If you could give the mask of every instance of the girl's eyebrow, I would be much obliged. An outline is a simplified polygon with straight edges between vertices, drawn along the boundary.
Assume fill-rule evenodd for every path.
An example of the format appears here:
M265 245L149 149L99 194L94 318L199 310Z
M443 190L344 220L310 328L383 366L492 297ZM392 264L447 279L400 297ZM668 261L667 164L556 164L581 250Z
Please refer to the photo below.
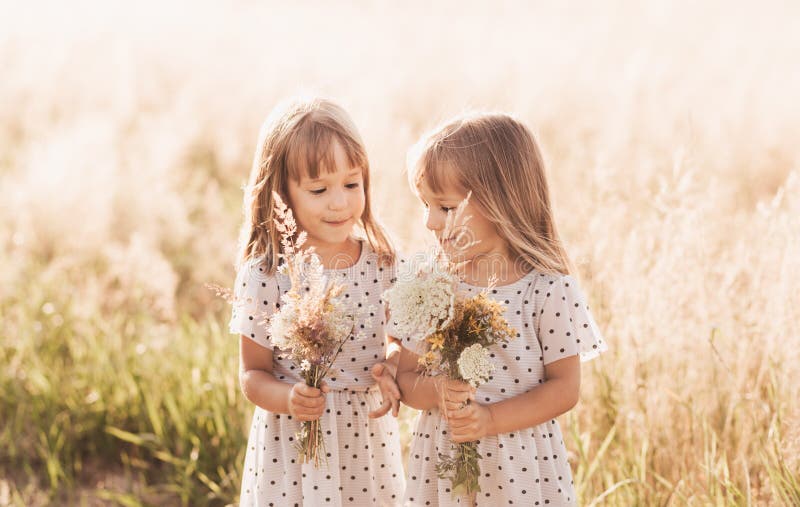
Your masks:
M354 177L362 174L362 170L359 168L354 168L344 176L348 178ZM314 178L304 177L308 183L317 183L322 181L326 178L320 174L320 177Z
M442 194L432 193L430 196L435 199L439 201L455 201L459 202L464 199L462 197L445 194Z

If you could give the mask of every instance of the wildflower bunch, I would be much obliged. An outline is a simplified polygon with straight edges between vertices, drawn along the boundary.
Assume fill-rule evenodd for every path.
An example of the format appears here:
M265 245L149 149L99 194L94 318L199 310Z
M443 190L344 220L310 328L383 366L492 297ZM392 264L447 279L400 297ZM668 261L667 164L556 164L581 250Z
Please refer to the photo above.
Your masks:
M456 262L438 246L430 259L413 273L400 273L394 286L383 295L389 306L390 317L398 334L412 338L418 345L420 371L425 375L437 376L464 381L476 388L490 380L494 368L488 348L493 345L511 340L516 334L504 317L504 306L487 296L487 290L469 298L457 290L464 264ZM454 495L471 494L480 491L478 480L480 476L479 454L476 442L453 444L453 455L440 454L436 469L440 478L450 478ZM463 252L476 243L468 240L468 217L462 218L469 196L453 211L449 212L443 234L456 248L457 252Z
M318 388L332 366L347 339L353 335L355 316L342 296L345 287L328 279L318 256L310 249L301 249L306 240L306 232L297 233L297 227L291 210L283 202L278 194L274 193L277 230L281 233L282 250L279 271L288 276L291 282L291 289L281 297L281 308L266 322L269 336L282 357L290 358L300 369L307 385ZM301 463L313 462L317 468L325 457L324 441L320 421L303 421L300 431L296 436L296 445Z

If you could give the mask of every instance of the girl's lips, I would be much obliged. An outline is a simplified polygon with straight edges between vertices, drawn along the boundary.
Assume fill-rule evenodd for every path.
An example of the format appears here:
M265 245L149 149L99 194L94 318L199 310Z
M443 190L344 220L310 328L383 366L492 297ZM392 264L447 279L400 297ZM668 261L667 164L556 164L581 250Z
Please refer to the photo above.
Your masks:
M338 221L334 221L324 220L324 223L335 227L344 225L350 222L349 218L344 220Z

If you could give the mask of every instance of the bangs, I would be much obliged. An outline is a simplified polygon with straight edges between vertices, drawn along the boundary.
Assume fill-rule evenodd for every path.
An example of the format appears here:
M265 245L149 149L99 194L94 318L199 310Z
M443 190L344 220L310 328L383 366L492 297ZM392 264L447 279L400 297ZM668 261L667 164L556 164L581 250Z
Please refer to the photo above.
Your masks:
M412 187L418 192L423 183L436 194L443 194L449 189L464 190L457 168L458 164L444 153L440 146L433 146L415 150L412 155L409 179Z
M345 133L315 120L313 117L307 117L296 133L288 143L286 155L286 165L291 179L298 181L304 176L314 179L318 178L321 172L334 173L337 169L334 148L338 144L344 153L349 167L343 169L359 168L363 171L368 170L366 154L360 144Z

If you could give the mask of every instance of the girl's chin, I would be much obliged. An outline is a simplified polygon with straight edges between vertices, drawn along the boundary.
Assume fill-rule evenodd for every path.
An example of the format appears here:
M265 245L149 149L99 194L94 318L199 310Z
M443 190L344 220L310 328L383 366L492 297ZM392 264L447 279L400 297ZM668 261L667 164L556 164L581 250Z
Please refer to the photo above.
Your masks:
M313 244L322 245L320 244L335 245L340 245L346 243L352 236L352 228L350 229L340 231L334 234L330 233L312 235L314 234L309 234L308 238L308 242L313 245Z

